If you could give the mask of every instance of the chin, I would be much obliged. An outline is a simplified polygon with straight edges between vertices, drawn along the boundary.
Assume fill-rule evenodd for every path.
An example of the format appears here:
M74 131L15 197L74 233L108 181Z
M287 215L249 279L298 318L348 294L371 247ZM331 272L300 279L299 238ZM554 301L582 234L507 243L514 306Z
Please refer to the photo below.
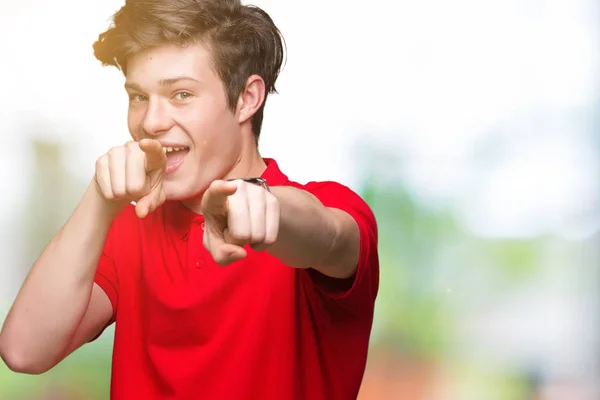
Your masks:
M167 200L179 201L192 199L200 196L206 189L208 185L199 185L193 181L187 180L184 181L180 180L175 180L173 181L167 181L163 184L166 195Z

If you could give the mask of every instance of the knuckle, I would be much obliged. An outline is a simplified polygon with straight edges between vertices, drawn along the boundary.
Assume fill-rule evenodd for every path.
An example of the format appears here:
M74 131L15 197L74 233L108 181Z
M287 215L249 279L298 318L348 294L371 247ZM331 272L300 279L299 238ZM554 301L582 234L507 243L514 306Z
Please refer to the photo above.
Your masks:
M96 160L96 169L97 171L101 171L107 164L108 166L108 160L106 155L103 155Z
M213 249L212 249L209 251L213 259L217 265L222 266L226 265L226 257L220 252Z
M276 207L279 207L279 201L277 197L271 193L265 191L266 195L266 201L268 205Z
M275 243L276 241L276 236L268 236L270 237L265 237L265 239L261 242L266 245L271 245Z
M246 231L235 230L231 232L231 237L234 241L239 242L248 242L252 239L252 235L251 233Z
M248 183L240 179L235 179L237 180L231 181L236 185L237 189L236 193L247 193L248 191Z
M135 200L139 199L144 196L143 190L134 187L134 188L128 186L124 192L123 196L127 196Z
M123 147L121 146L116 146L111 148L110 148L107 154L109 157L113 157L121 154L123 150Z
M132 155L133 154L142 154L143 152L139 146L140 145L136 142L128 142L125 146L125 150L128 156Z
M126 189L127 193L133 196L138 196L142 194L144 190L145 186L145 182L137 179L132 180L127 182L127 187Z
M262 196L262 192L264 192L264 190L260 187L254 184L244 182L244 186L246 191L249 195L256 196Z
M127 194L125 188L118 186L113 186L112 191L113 192L115 197L118 198L122 198L126 196Z
M264 238L263 243L268 244L274 244L276 241L278 237L278 228L279 227L275 226L266 233Z
M251 238L251 243L257 244L259 243L263 243L265 240L265 233L263 232L256 232L258 233L254 233Z

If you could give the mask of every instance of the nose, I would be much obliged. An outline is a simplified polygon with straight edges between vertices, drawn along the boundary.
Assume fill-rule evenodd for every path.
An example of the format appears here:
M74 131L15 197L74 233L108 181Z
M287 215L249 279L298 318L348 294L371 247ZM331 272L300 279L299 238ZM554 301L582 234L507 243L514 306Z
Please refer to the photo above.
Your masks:
M150 99L148 102L148 107L143 122L143 128L146 134L153 136L157 136L170 130L173 126L174 122L168 111L168 106L159 99Z

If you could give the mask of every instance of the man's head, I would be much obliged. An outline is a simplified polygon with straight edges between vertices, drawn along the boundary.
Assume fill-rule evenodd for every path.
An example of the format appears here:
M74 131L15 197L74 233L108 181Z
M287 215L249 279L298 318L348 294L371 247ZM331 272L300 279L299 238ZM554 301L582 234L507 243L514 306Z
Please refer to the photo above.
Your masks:
M153 138L167 144L187 147L178 157L183 165L173 176L178 183L168 190L171 197L190 197L204 190L212 179L220 178L238 164L245 145L251 142L255 145L260 133L266 96L275 91L275 83L281 67L284 53L282 37L270 17L258 7L240 5L240 0L127 0L125 5L114 15L113 24L94 45L95 56L105 65L112 65L121 69L126 77L126 86L130 99L128 119L129 129L134 139Z

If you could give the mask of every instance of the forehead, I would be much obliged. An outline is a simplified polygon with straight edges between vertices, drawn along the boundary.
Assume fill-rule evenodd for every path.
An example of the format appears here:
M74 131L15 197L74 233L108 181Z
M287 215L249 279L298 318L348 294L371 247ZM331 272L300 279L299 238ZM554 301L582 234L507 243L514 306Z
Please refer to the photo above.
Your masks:
M214 66L212 56L210 50L204 45L200 43L196 43L183 46L169 44L163 45L135 54L128 58L127 63L126 81L143 85L177 76L187 76L202 82L207 82L218 78L213 66Z

